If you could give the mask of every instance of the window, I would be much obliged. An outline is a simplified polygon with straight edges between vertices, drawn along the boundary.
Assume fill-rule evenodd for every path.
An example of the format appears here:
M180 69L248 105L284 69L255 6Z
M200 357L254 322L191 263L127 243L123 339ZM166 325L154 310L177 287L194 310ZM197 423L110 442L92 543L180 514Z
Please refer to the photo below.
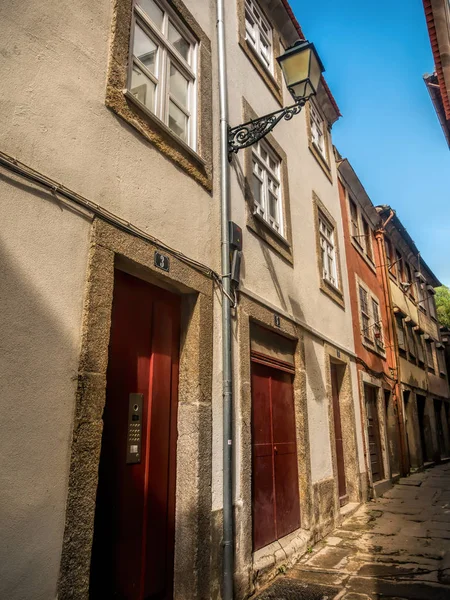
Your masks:
M378 301L372 298L372 312L373 324L374 340L377 347L381 349L384 349L383 337L382 332L382 324L380 314Z
M426 297L425 286L423 282L419 279L418 278L416 285L417 289L418 305L420 309L424 312L426 312Z
M403 319L400 313L395 315L396 327L398 345L400 353L406 354L405 335L404 336Z
M407 335L408 349L409 357L411 361L412 358L412 362L416 362L415 357L416 359L417 352L416 345L416 341L413 329L413 327L412 323L408 323L406 326Z
M385 239L385 244L386 258L388 270L392 273L392 249L390 241L386 238Z
M437 320L436 308L434 294L434 289L433 292L429 291L428 302L429 311L430 315L433 319Z
M401 254L397 249L396 252L396 269L398 281L400 282L404 281L403 264L403 259Z
M195 122L196 98L196 77L197 43L165 2L152 0L139 0L134 7L131 41L131 56L128 80L128 87L132 95L145 109L156 116L174 133L191 147L196 148Z
M426 340L426 348L427 360L427 364L430 370L434 371L434 367L433 346L433 342L430 340Z
M442 374L446 374L445 359L444 350L442 347L438 347L440 348L437 348L437 355L439 368L439 372Z
M322 266L322 275L324 280L332 284L333 286L338 287L337 272L336 257L335 238L334 229L323 216L319 215L319 230Z
M314 145L319 151L323 158L327 161L326 147L325 136L325 126L324 121L321 116L317 108L312 100L310 100L309 105L310 116L311 136L312 141Z
M419 331L416 331L415 334L417 353L417 355L419 362L423 365L425 361L424 354L423 343L422 338Z
M409 283L409 289L408 289L410 297L414 300L415 300L415 290L412 277L412 273L411 268L409 264L405 262L405 271L408 285Z
M254 0L245 0L245 21L246 41L250 44L265 67L271 72L273 72L273 55L272 32L271 28L260 9Z
M360 284L359 288L360 308L361 313L361 317L362 333L365 339L372 341L370 326L370 318L368 298L368 293Z
M375 345L378 350L384 350L383 336L382 331L382 325L378 300L370 294L366 288L359 284L360 315L361 319L362 335L365 341Z
M360 236L358 215L358 211L356 203L349 197L350 214L351 226L351 235L354 240L360 245Z
M365 249L367 257L373 262L372 242L371 237L371 230L367 221L363 217L362 221L363 225L363 230L365 246Z
M254 204L254 213L260 215L278 234L283 235L283 218L280 177L280 160L270 148L267 143L262 140L252 147L252 185Z

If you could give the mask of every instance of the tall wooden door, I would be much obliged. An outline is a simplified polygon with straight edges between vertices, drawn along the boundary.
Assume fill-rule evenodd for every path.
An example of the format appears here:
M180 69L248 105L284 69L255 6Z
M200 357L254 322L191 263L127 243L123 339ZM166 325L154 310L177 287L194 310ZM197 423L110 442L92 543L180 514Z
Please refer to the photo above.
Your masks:
M376 399L377 393L377 389L371 386L365 385L366 408L368 433L369 449L370 462L373 482L383 479L383 469L381 449L381 444L379 424L377 405Z
M252 477L253 548L256 550L292 532L300 526L300 512L294 401L293 395L292 374L257 362L252 362L252 452L253 456Z
M120 271L116 271L115 279L107 381L106 401L103 418L104 424L100 462L91 568L90 599L116 598L122 600L166 600L172 596L174 530L176 436L180 302L177 296Z
M341 421L341 411L339 395L340 386L339 385L338 367L335 363L330 363L331 373L332 394L335 442L338 480L338 490L341 507L348 502L348 497L346 485L345 468L343 444L342 426Z

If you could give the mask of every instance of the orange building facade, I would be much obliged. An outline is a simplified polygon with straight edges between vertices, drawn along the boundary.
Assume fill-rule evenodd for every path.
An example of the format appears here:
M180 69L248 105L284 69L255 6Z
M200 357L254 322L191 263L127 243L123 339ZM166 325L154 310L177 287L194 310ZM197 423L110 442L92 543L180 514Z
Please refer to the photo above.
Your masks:
M396 356L389 297L389 290L384 255L383 236L379 232L381 224L380 217L348 160L337 157L339 194L340 198L349 284L359 389L365 468L361 487L367 498L377 496L387 490L405 469L402 465L401 430L402 419L399 412Z

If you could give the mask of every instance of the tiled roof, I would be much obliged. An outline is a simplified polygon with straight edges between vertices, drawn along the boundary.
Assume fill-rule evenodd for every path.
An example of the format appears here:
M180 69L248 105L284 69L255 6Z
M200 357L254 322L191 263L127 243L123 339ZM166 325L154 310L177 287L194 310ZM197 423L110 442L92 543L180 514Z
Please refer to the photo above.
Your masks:
M281 0L295 28L298 34L301 39L306 39L304 34L298 21L290 5L288 0ZM342 116L336 101L331 92L327 83L325 79L322 74L321 80L325 90L332 104L335 109L338 116Z
M434 59L436 72L441 93L446 119L450 121L450 99L447 93L444 79L444 75L438 42L435 23L433 13L431 0L423 0L426 19L431 45Z

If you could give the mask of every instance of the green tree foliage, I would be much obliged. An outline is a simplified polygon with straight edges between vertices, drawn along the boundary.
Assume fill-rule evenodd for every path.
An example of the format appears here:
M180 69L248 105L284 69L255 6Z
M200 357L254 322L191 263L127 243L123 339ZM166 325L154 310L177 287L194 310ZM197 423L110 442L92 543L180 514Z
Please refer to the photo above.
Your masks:
M438 319L441 325L445 326L450 327L450 290L447 286L443 285L443 286L436 288L436 293L435 297L437 310Z

